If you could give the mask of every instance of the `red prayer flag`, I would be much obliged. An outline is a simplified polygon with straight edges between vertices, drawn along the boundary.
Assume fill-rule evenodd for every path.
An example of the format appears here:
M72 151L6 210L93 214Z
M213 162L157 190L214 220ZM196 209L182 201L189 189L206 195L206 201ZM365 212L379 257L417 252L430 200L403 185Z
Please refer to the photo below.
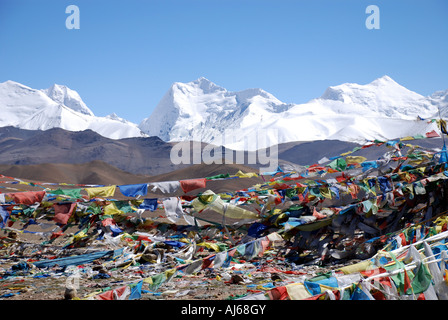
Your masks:
M17 204L22 204L31 205L37 202L39 202L40 203L45 195L45 191L30 191L26 192L22 192L12 193L6 194Z
M73 212L74 208L76 207L76 203L63 203L61 204L54 204L53 207L55 211L55 215L53 221L64 225L67 224L68 221Z
M424 293L422 293L424 292L420 293L417 299L418 300L426 300Z
M435 137L440 137L440 135L434 130L431 131L426 133L426 137L428 138Z
M185 192L183 193L187 193L190 191L201 188L205 188L206 186L206 178L203 178L199 179L179 180L182 190Z
M113 290L110 290L101 294L96 297L99 300L113 300Z
M327 216L320 213L316 210L316 207L314 207L313 214L313 216L317 218L318 220L321 219L325 218Z
M95 297L99 300L115 300L121 298L126 292L127 286L123 286L114 290L110 290L101 294Z
M408 275L406 270L404 270L404 290L405 294L408 290L408 289L412 288L410 279Z

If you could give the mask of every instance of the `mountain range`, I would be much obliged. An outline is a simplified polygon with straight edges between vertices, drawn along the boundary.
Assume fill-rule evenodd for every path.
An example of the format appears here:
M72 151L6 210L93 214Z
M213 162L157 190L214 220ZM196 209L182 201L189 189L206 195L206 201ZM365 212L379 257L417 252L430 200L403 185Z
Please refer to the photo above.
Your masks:
M439 118L439 111L442 117L448 117L448 90L436 92L429 96L423 96L400 85L387 75L366 84L347 83L328 87L321 96L302 104L284 103L271 94L261 89L250 89L234 92L226 90L203 77L188 83L174 82L149 116L136 124L119 117L114 113L105 117L96 117L77 92L65 86L56 84L47 89L33 89L17 82L11 81L0 83L0 127L10 126L30 130L47 130L51 128L59 128L70 131L91 130L107 138L116 139L156 136L166 142L193 140L225 146L232 149L253 151L268 146L297 141L335 140L360 143L375 139L392 139L405 136L413 136L439 130L436 124L423 119Z
M303 104L289 104L282 102L269 93L261 89L252 89L236 92L230 92L204 78L188 83L174 83L150 116L142 121L139 126L146 134L158 136L165 141L198 140L225 146L233 149L255 150L260 148L256 133L274 133L274 137L267 137L269 145L297 141L334 140L357 142L361 143L366 140L387 139L426 133L438 129L435 125L416 119L438 117L438 107L444 114L448 114L447 90L425 97L403 87L386 75L365 85L349 83L327 88L322 96ZM226 129L230 129L232 135L229 142L222 136Z
M261 167L265 167L265 163L250 163L246 161L241 164L214 164L210 165L186 163L176 164L171 161L171 152L176 143L166 142L155 136L118 139L110 139L90 130L76 132L57 128L45 130L28 130L9 126L0 128L0 173L14 177L48 182L87 183L97 184L122 183L145 181L159 181L157 177L161 179L199 178L222 173L234 174L240 169L244 172L256 172ZM333 140L320 140L318 141L297 141L276 145L276 153L269 156L278 159L278 164L285 170L298 169L302 166L316 163L325 157L330 158L352 150L362 145L352 142ZM358 150L355 154L371 159L377 159L390 150L385 145L377 147ZM415 140L419 146L440 150L443 144L440 138ZM248 159L251 152L246 151L243 158ZM221 148L222 156L230 150ZM202 151L208 145L204 143L201 147ZM190 152L190 160L194 159Z

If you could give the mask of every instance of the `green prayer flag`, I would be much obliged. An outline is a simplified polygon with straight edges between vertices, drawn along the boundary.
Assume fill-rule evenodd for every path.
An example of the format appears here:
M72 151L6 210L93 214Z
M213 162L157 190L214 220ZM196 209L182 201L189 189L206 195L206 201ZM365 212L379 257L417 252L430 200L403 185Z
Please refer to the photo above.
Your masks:
M412 287L412 291L409 289L407 290L406 294L410 294L413 292L414 294L418 294L423 292L427 290L432 281L432 277L429 271L425 265L423 263L419 262L417 265L416 269L414 272L414 278L412 282Z
M307 281L314 282L327 279L333 277L333 275L331 271L330 271L326 273L321 273L309 279L307 279Z
M405 275L404 271L390 276L390 277L393 281L397 289L400 294L407 294L404 289L405 285ZM405 264L402 262L397 260L395 256L392 252L389 252L390 255L395 262L395 264L388 266L384 266L384 267L387 271L391 271L401 269L399 270L404 270ZM413 273L409 271L407 274L411 282L414 277Z
M51 193L59 195L64 195L69 196L72 198L81 198L81 190L83 189L62 189L58 188L60 189L54 190Z
M206 177L206 181L207 180L222 179L230 177L231 176L227 173L228 174L221 174L209 177Z
M347 166L346 162L344 158L338 158L334 160L329 164L328 165L329 167L335 170L341 171L345 170Z
M287 197L292 198L295 196L297 196L298 192L299 191L295 188L291 188L293 189L287 189L285 193Z
M166 279L166 277L165 273L161 273L153 276L151 276L152 283L150 283L148 284L149 290L153 291L157 291L158 289L163 283Z
M129 202L130 201L124 200L126 201L115 201L115 204L117 208L125 213L131 213L137 211L135 210L134 210Z

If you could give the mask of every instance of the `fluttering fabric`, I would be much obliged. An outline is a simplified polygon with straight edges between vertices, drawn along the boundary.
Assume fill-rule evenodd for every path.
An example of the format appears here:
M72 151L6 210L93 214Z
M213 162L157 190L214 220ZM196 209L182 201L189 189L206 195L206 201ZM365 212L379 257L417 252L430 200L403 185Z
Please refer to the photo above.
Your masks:
M54 211L55 211L55 215L53 220L57 223L64 225L67 224L68 221L73 212L76 207L76 203L59 203L53 205Z
M58 188L60 189L50 191L52 194L63 195L68 196L72 198L81 198L81 188L71 189L62 189Z
M124 185L120 185L118 186L121 193L125 196L130 197L145 196L148 190L148 186L145 182L144 184L136 184Z
M8 211L2 206L0 206L0 215L2 219L2 221L0 223L0 228L4 228L5 227L10 215Z
M34 265L39 268L53 267L53 266L57 265L61 267L64 267L72 265L79 265L87 263L95 260L101 258L108 256L112 256L116 254L120 251L120 252L124 249L120 249L116 250L99 251L91 253L74 256L71 256L62 258L45 260L33 262Z
M9 196L15 203L20 204L31 205L35 203L40 203L44 197L46 193L45 191L27 191L29 192L25 192L9 193L5 195Z
M196 198L191 202L196 211L200 212L207 208L221 214L223 216L235 219L257 219L259 216L255 213L251 211L244 209L232 204L228 203L224 203L222 199L211 190L208 190L200 196Z
M165 194L174 193L180 188L180 182L178 181L165 181L161 182L154 182L148 183L148 185L152 186L151 192L155 192L159 191Z
M162 201L164 206L167 219L174 223L175 223L180 219L183 217L183 211L180 199L177 197L171 197L167 198L163 198Z
M152 211L152 212L156 210L158 206L158 202L156 198L152 198L154 199L144 199L142 203L139 205L139 209L143 209Z
M201 179L196 179L180 180L180 184L182 189L184 192L185 193L201 188L205 188L207 179L203 178Z
M114 196L116 188L116 185L110 185L112 186L84 188L87 193L90 199L98 197L110 197Z

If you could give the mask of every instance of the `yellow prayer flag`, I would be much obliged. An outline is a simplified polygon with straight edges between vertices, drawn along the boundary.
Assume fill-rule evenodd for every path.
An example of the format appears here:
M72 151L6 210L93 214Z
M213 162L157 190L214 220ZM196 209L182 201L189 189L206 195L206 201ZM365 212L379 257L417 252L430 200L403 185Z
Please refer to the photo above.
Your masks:
M111 202L111 203L105 206L104 207L104 214L107 215L123 214L124 212L118 209L118 208L114 202Z
M234 175L237 176L240 178L247 178L258 177L258 175L257 174L252 172L250 173L244 173L240 170Z
M97 187L85 188L85 190L88 194L90 198L101 197L110 197L114 196L116 185L110 185L112 186L102 187Z
M319 189L320 193L324 198L328 199L332 199L332 197L331 192L329 187L320 187Z
M308 298L312 296L309 292L305 287L303 283L293 283L285 286L287 292L290 299L293 300L302 300Z
M342 267L337 270L344 272L342 273L346 274L351 274L367 270L369 268L372 266L372 262L370 260L366 260L358 263Z
M220 250L219 246L215 243L201 242L202 243L198 243L197 246L203 246L209 249L211 249L215 251L215 252L219 252Z
M358 164L363 162L367 160L365 157L359 156L347 156L346 158L346 162L348 165L351 164Z
M171 268L173 269L166 270L165 273L166 279L170 279L176 272L178 270L175 268Z
M425 172L426 168L427 167L421 167L417 168L414 168L419 171L423 174Z

